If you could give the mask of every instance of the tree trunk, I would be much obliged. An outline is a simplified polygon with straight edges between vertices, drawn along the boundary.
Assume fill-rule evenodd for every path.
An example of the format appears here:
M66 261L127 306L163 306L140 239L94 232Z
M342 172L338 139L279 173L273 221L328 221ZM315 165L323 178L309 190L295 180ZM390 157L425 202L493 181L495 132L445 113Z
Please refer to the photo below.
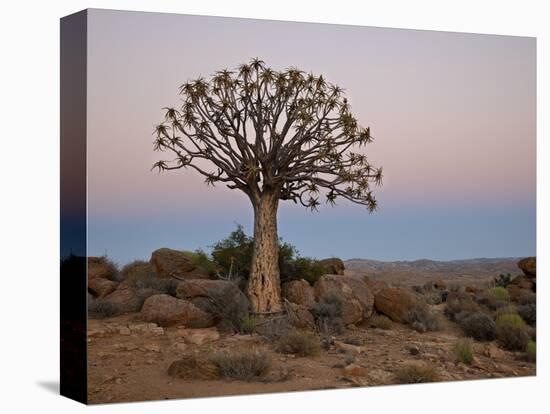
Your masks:
M278 211L278 197L273 193L268 192L261 195L258 202L254 203L254 247L250 274L247 289L247 294L251 304L252 311L256 313L270 313L282 311L280 291L280 280L278 258L277 209Z

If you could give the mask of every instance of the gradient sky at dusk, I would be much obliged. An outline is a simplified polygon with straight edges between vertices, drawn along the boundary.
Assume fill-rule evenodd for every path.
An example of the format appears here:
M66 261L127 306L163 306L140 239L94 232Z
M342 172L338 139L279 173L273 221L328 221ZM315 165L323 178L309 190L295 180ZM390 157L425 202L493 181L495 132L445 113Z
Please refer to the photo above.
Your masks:
M153 128L163 117L162 107L179 104L178 88L183 82L260 57L277 71L293 65L323 76L344 88L356 117L363 126L370 126L376 141L366 148L373 165L384 165L384 186L376 191L381 210L370 215L362 207L343 202L334 208L322 206L319 213L311 213L291 203L283 203L279 215L279 235L299 248L302 254L317 257L367 258L390 260L520 256L535 254L536 187L535 176L535 40L531 38L421 31L97 10L88 13L88 222L90 255L107 254L122 264L134 259L147 259L154 248L165 247L187 249L204 248L228 234L238 221L250 232L253 212L244 194L221 187L206 188L202 177L188 169L159 174L149 169L161 157L152 151Z

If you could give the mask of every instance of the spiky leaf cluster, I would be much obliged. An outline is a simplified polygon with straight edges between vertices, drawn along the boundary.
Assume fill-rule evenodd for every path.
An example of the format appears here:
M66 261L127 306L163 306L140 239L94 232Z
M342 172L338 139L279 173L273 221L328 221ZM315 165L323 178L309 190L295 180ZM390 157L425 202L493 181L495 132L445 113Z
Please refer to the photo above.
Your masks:
M322 196L327 203L333 204L340 198L365 205L372 211L377 208L371 185L381 183L382 169L371 166L366 156L356 150L373 141L370 130L359 125L341 88L326 81L323 76L317 76L292 68L279 72L269 68L258 58L231 71L225 69L216 73L209 79L200 78L181 85L182 106L178 108L165 108L165 118L155 129L154 150L170 152L176 157L170 161L158 161L154 166L161 171L183 168L193 168L204 176L207 184L225 183L229 188L243 190L255 203L264 192L274 192L280 199L293 201L311 209L316 209Z

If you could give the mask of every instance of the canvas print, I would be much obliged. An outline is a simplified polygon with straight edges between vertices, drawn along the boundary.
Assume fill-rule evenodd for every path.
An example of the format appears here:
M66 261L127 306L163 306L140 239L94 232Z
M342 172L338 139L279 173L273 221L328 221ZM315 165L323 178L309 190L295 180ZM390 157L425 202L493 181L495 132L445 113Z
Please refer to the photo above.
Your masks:
M89 9L62 19L62 204L62 393L88 403L102 403L297 391L526 376L536 375L536 45L535 38Z

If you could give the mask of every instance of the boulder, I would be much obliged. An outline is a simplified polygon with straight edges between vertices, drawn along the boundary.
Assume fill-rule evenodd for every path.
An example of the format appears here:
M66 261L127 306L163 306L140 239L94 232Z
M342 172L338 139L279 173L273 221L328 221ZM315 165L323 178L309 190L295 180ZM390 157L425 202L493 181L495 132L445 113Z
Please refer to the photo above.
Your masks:
M141 310L141 317L144 321L157 323L161 326L167 326L179 324L192 328L203 328L213 326L213 319L211 315L200 309L187 300L178 299L166 294L159 294L148 297L145 301Z
M510 300L514 302L518 302L522 297L526 297L527 295L531 295L533 294L533 290L531 288L527 289L521 287L517 285L511 284L507 286L506 290L507 290L510 297Z
M512 285L516 286L522 289L533 290L534 290L535 284L532 278L523 275L515 278L511 281L509 286Z
M209 276L207 272L202 269L196 267L192 262L189 256L184 252L166 248L162 248L153 252L150 261L150 263L157 278L196 279L207 279Z
M342 304L342 319L344 324L347 325L359 322L366 318L370 317L373 311L374 297L364 278L353 276L331 275L324 275L315 283L314 290L315 297L318 302L324 297L335 296L341 300Z
M96 297L102 298L108 295L116 290L119 284L118 283L105 278L99 277L94 277L88 281L88 291Z
M89 281L96 278L102 278L107 279L115 273L118 272L117 271L113 264L104 257L87 257L87 276Z
M342 260L338 258L328 258L326 259L320 260L320 264L324 267L325 271L327 274L338 275L344 275L345 266Z
M287 309L289 323L296 328L301 329L306 329L315 330L316 326L315 324L315 320L311 312L306 308L300 305L290 302L286 302L286 311Z
M520 260L517 265L523 272L526 276L535 277L536 275L536 257L529 257Z
M365 280L367 284L371 290L374 296L375 295L381 290L387 287L388 287L388 285L385 281L379 280L373 280L366 277L365 276Z
M315 302L315 297L313 289L308 282L303 279L299 280L295 280L284 283L282 285L281 291L282 297L292 303L305 307L306 309L310 309L314 306Z
M135 290L126 284L127 283L122 282L118 286L116 290L104 297L118 306L121 312L134 312L139 311L141 306L142 302L139 297Z
M399 287L386 287L378 292L374 297L374 307L378 312L387 316L395 322L404 323L406 322L406 317L409 311L418 305L419 301L415 295L407 289Z

